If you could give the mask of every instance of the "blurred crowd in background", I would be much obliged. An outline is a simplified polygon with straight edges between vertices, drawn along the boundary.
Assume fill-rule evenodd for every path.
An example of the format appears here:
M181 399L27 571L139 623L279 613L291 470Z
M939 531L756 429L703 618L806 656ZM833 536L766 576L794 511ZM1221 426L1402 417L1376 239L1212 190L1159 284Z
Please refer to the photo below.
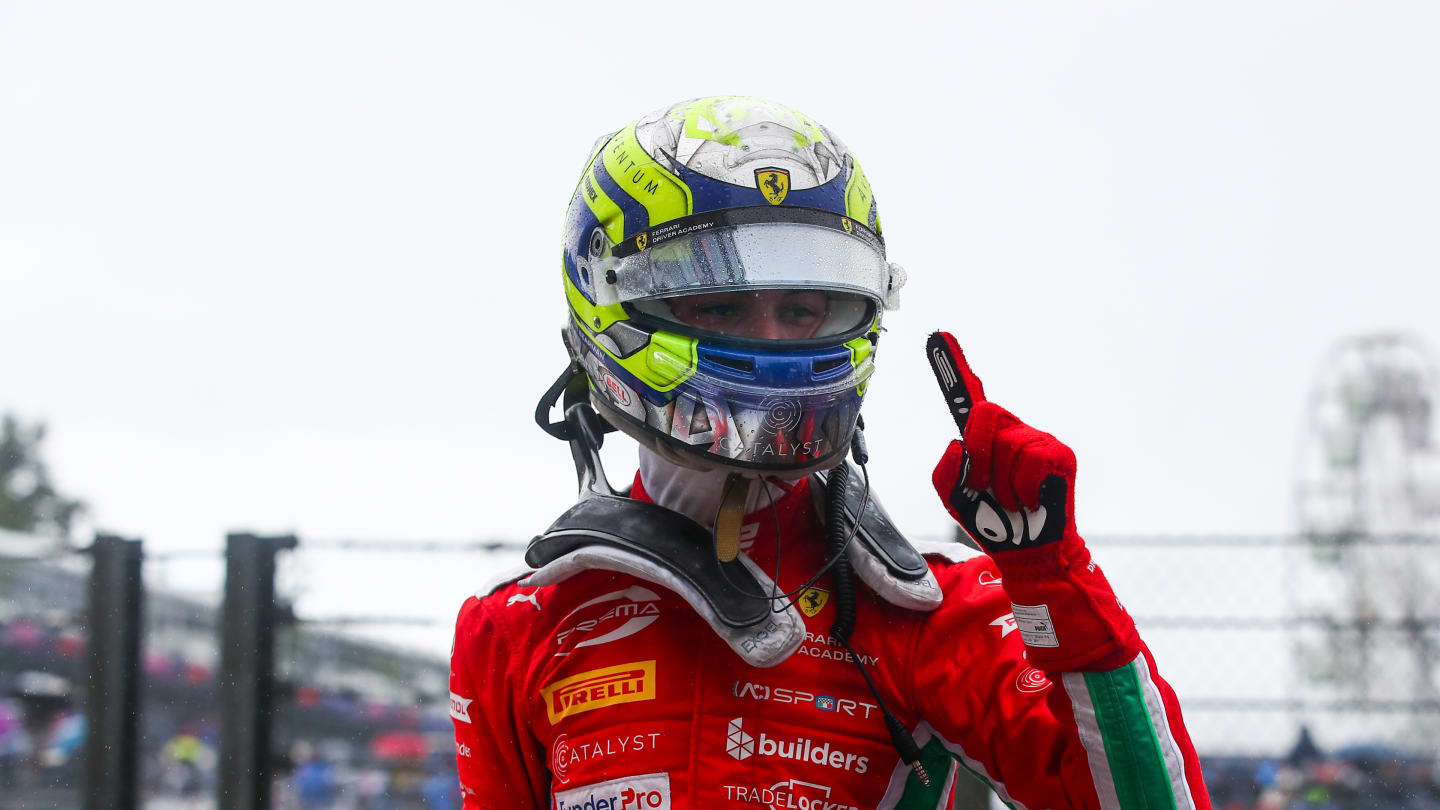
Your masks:
M277 756L272 805L277 810L460 810L454 747L444 688L448 672L445 662L333 634L291 628L281 651L289 677L282 710L275 713ZM0 556L0 810L70 810L81 806L85 733L84 693L87 641L83 626L83 572L69 563L24 561ZM216 689L215 608L191 600L155 593L146 604L140 788L144 806L153 810L207 810L215 805L220 724Z
M460 810L460 801L449 734L380 729L366 746L349 739L296 740L275 781L272 806L278 810ZM81 806L85 717L71 707L10 698L0 701L0 810L43 810ZM200 720L159 735L148 735L142 758L141 791L143 806L156 810L213 809L217 784L218 727L210 720Z
M1329 753L1316 746L1308 730L1304 730L1293 749L1282 757L1202 757L1206 781L1215 810L1431 810L1440 810L1440 759L1432 752L1408 752L1382 745L1351 745Z

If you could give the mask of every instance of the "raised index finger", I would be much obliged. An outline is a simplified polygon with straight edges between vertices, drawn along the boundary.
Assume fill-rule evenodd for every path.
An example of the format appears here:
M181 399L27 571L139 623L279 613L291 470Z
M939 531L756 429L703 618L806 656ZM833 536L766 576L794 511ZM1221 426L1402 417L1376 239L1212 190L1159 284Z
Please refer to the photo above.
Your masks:
M963 437L970 414L975 404L986 401L982 383L970 368L955 338L949 332L937 331L932 334L927 342L927 355L952 416Z

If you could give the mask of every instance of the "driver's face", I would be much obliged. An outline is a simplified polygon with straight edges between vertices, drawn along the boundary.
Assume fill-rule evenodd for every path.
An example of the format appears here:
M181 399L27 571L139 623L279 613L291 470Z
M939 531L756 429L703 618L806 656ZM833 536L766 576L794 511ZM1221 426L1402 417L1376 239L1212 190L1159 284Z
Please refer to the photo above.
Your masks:
M667 302L676 320L689 326L730 336L776 340L795 340L813 337L824 323L828 314L829 298L825 292L810 290L755 290L708 293L671 298Z

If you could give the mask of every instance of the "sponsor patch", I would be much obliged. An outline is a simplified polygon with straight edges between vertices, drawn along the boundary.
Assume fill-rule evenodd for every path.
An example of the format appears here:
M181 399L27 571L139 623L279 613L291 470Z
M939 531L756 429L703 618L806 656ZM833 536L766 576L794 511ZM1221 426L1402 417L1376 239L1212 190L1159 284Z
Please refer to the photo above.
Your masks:
M817 658L853 663L856 658L838 642L827 634L806 632L806 644L802 644L797 650L797 654ZM858 656L867 667L874 667L878 666L880 658L859 652Z
M788 195L790 188L790 174L787 170L776 168L755 169L757 187L770 205L780 205ZM851 229L846 229L848 233Z
M670 810L670 785L667 772L625 777L554 793L553 810Z
M1007 613L990 622L990 626L999 627L1002 639L1018 628L1015 616L1011 613Z
M730 721L727 728L727 737L726 750L728 755L737 760L743 761L754 754L754 738L744 731L742 718L737 718Z
M653 700L656 695L656 661L652 659L593 670L566 677L541 688L541 693L550 720L553 725L566 717L604 707L635 702Z
M617 407L629 415L643 420L645 411L637 393L601 363L595 363L596 367L600 373L598 377L591 378L601 380L601 385L610 401Z
M726 754L737 760L744 760L752 756L776 757L826 766L863 775L868 769L868 757L845 752L827 742L819 743L804 737L788 739L777 738L760 731L758 739L751 736L746 729L743 718L734 718L727 725Z
M575 608L560 621L555 637L557 647L579 639L570 650L555 653L556 656L564 656L576 649L599 645L631 636L652 624L659 617L658 594L642 586L636 585L596 597Z
M828 602L830 595L828 591L817 587L811 587L802 592L797 601L798 608L808 617L814 617L821 612Z
M1019 628L1024 642L1027 646L1052 648L1060 646L1047 605L1027 606L1012 604L1014 619Z
M1017 674L1015 685L1018 691L1030 693L1037 693L1043 691L1051 686L1051 681L1039 670L1034 667L1028 667Z
M587 762L633 753L655 750L661 733L648 732L599 738L593 741L571 741L566 734L559 734L552 743L550 759L551 772L561 784L570 782L568 771L571 767Z
M450 706L449 713L451 717L460 722L468 723L472 722L467 709L474 699L468 699L460 696L453 692L450 692Z
M776 783L768 788L739 785L725 785L726 796L729 801L765 806L775 810L858 810L855 806L832 801L832 786L792 779Z
M783 687L774 687L763 684L735 681L732 686L732 694L738 698L751 698L757 701L767 701L789 705L802 705L811 706L820 711L839 713L854 717L870 718L872 710L878 710L877 705L847 698L816 694L806 690Z

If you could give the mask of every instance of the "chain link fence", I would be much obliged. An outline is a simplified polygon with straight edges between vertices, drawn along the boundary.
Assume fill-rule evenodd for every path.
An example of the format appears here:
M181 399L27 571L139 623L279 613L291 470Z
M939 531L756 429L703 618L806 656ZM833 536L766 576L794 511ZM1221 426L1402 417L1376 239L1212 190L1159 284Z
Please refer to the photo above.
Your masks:
M1440 703L1436 696L1440 642L1440 544L1433 538L1365 538L1317 543L1300 537L1101 537L1090 539L1092 548L1178 694L1217 808L1361 807L1440 808ZM425 655L338 631L358 627L425 625L443 635L454 615L418 613L375 596L344 615L300 616L279 635L278 670L285 687L277 714L275 807L422 809L455 808L453 750L445 702L447 669L442 654ZM0 809L77 808L83 768L86 557L39 560L0 557ZM218 589L210 599L179 596L154 583L175 581L152 576L145 607L142 790L147 808L214 807ZM412 576L442 561L491 571L519 561L515 542L493 539L471 543L367 544L356 541L302 543L280 574L282 598L323 586L322 572L336 553L385 553L388 576Z

